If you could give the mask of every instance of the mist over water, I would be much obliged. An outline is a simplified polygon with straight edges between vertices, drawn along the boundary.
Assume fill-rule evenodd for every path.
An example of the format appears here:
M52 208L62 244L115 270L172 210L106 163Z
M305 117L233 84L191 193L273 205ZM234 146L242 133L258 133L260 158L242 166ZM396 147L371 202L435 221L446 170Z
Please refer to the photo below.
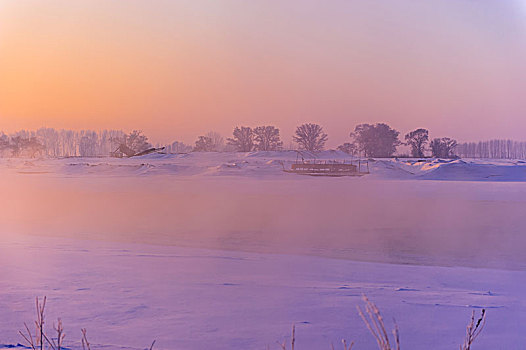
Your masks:
M3 232L88 239L199 247L219 249L323 256L347 259L407 264L490 267L523 270L526 266L526 241L520 224L526 211L526 183L510 183L371 180L366 178L330 178L286 177L270 180L241 177L182 177L164 176L142 177L62 177L43 174L12 174L4 176L0 188L3 199L0 203L0 223Z

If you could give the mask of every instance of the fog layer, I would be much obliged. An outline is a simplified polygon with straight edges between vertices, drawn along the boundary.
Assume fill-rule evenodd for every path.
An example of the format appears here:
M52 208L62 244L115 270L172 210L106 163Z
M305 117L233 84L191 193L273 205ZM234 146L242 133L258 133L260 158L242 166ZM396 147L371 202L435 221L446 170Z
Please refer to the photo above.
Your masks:
M141 177L58 177L41 174L5 174L1 183L0 224L3 233L21 233L35 235L62 236L93 240L103 240L293 254L317 255L347 259L412 264L477 266L520 269L526 266L524 252L526 245L521 224L526 208L526 183L510 183L372 180L365 178L330 178L286 177L270 180L231 176L219 177L181 177L165 176Z

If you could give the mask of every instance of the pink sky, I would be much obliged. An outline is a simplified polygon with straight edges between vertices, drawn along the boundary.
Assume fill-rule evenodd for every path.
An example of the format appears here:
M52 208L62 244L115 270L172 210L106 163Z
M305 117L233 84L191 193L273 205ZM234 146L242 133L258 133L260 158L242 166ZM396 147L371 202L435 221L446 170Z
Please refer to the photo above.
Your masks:
M213 130L229 137L233 126L271 124L279 126L287 144L296 125L305 122L319 122L329 134L329 145L334 146L347 140L349 132L357 123L383 121L404 133L419 126L429 128L432 137L451 136L462 141L504 137L525 141L526 116L526 0L506 1L447 0L443 1L357 1L345 0L323 1L201 1L197 0L175 1L68 1L0 0L0 129L9 132L22 128L33 129L38 127L143 130L154 142L194 141L197 135Z

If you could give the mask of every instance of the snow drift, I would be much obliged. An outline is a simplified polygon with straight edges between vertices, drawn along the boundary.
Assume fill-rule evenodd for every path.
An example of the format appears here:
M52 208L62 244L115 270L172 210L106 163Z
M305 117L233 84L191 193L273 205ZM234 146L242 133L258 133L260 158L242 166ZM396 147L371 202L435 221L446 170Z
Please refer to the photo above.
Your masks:
M70 176L95 175L104 176L134 176L157 175L202 176L234 175L256 177L280 177L295 176L282 171L296 161L315 159L319 161L330 160L359 162L342 151L329 150L317 153L304 152L298 153L294 151L234 153L200 152L185 154L154 154L126 159L100 158L75 158L22 160L22 159L1 159L4 170L25 174L50 174ZM522 182L526 181L526 162L519 160L486 160L462 159L454 160L432 159L369 159L370 179L393 179L463 181L483 181Z

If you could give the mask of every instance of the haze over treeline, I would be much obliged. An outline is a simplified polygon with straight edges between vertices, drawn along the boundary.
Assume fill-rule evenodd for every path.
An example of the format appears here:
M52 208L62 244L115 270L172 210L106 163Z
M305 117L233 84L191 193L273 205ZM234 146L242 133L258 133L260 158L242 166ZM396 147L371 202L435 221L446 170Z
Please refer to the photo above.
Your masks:
M69 130L56 130L52 128L41 128L35 131L22 130L11 134L0 132L0 157L97 157L112 156L116 157L131 156L150 151L169 153L210 152L242 152L265 151L303 150L318 152L329 148L326 144L329 136L321 125L313 123L305 123L298 126L290 142L281 138L280 129L271 125L263 125L255 127L237 126L233 129L231 136L225 138L219 132L211 131L197 136L194 144L187 144L177 140L167 144L154 143L141 131L137 130L127 133L121 130L83 130L79 131ZM359 124L336 149L356 157L370 157L383 158L396 156L400 157L475 158L526 159L526 142L507 140L494 140L464 143L459 143L450 137L430 138L428 129L418 128L401 136L399 132L383 122L375 124Z

